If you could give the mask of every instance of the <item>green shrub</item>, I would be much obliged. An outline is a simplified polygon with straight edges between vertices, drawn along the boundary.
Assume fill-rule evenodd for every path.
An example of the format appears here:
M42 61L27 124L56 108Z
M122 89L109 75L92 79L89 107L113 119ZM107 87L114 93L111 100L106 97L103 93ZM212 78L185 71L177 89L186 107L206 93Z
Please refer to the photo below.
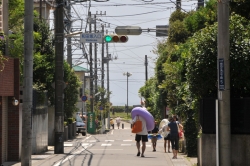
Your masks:
M74 118L68 118L68 124L72 124L74 120Z

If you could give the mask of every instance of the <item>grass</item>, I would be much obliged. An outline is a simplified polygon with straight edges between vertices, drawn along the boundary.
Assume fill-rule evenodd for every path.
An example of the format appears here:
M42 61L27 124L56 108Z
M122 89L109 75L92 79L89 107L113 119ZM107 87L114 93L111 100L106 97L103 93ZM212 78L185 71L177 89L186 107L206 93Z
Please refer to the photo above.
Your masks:
M119 116L121 118L125 120L131 120L131 114L130 113L120 112L115 112L114 116L113 114L110 114L110 118L115 118Z

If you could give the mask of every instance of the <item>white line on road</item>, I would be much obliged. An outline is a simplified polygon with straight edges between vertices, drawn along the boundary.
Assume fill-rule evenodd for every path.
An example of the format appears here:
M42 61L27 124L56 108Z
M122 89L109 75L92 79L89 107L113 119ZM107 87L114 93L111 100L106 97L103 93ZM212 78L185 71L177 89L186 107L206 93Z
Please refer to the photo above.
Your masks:
M131 144L121 144L121 146L131 146Z
M90 149L91 151L94 150L106 150L104 151L109 150L124 150L122 149Z
M133 140L123 140L124 142L131 141Z
M89 142L97 142L97 140L88 140L90 141L86 141Z
M101 146L111 146L113 144L101 144Z
M114 140L105 140L105 142L114 142Z

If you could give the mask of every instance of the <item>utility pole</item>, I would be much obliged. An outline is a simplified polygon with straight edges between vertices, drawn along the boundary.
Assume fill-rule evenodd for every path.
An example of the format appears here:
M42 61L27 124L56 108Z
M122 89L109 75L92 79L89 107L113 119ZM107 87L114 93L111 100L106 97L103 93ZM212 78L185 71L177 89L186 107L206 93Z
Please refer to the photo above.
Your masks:
M63 10L64 5L64 1L62 0L56 0L56 6L54 14L55 14L54 19L55 17L55 140L54 153L57 154L63 154L64 152L64 139L63 141L64 135L64 123L63 125L64 119L64 115L63 96L63 92L65 85L63 78L64 71L63 66L64 56L63 52L64 48L64 24L63 19L64 21L64 14L63 16L64 8Z
M225 0L223 1L218 1L218 48L218 76L218 123L218 131L217 132L219 137L218 142L219 151L217 162L220 166L231 166L231 131L230 98L230 70L229 47L230 47L229 40L229 0Z
M24 32L24 67L23 74L24 72L23 93L23 109L22 118L23 116L22 123L23 127L22 128L22 138L21 159L21 165L24 166L31 166L31 156L32 150L31 152L32 138L32 127L31 118L33 107L33 47L34 43L33 34L33 0L25 0Z
M102 51L101 62L102 60L101 67L101 88L104 89L104 39L102 42ZM104 37L104 25L102 25L102 33ZM102 100L104 98L103 94L102 96Z
M8 1L10 0L2 0L2 19L3 19L2 21L3 25L2 23L4 35L7 36L8 36L9 33L9 15L8 17L9 9L9 3ZM8 44L9 43L8 39L9 41L8 37L6 39L5 54L7 56L9 56L9 51Z
M198 8L196 9L201 9L199 8L204 7L204 0L198 0Z
M110 101L109 86L109 66L110 54L107 52L107 58L108 58L107 63L107 90L108 104L108 129L110 129ZM107 42L106 48L107 46L107 50L108 51L108 44Z
M176 10L181 10L181 0L176 0Z
M39 19L42 20L42 0L40 0L39 5Z
M101 60L102 64L101 62L101 88L104 89L104 40L102 40L102 47ZM105 113L104 116L103 114L103 110L102 112L102 116L103 115L102 117L103 117L102 122L103 125L105 125L105 120L103 122L103 119L105 119ZM102 33L104 37L104 25L102 24L101 28L102 26ZM101 95L101 99L103 102L104 98L104 94Z
M68 36L67 39L67 61L70 66L71 69L72 67L72 44L71 46L72 41L70 36ZM70 0L68 0L68 5L66 6L67 8L67 18L68 18L66 27L67 29L67 34L70 34L71 30L71 24L72 26L71 17L71 11Z
M148 78L148 70L147 67L148 69L148 64L147 55L145 55L145 77L147 82Z
M93 65L92 50L92 43L89 43L89 48L90 64L90 97L91 95L90 100L90 111L93 112L94 112L94 104L93 100L94 101L93 86ZM89 10L88 14L89 28L89 32L90 34L92 30L91 21L92 21L91 18L91 13Z
M95 95L98 91L97 86L97 70L98 72L97 67L97 43L94 43L95 57L94 62L95 60L95 71L94 69L95 73L94 75L96 76L94 76L95 84L95 93L94 91ZM96 34L96 13L94 16L94 23L95 21L94 26L94 31Z

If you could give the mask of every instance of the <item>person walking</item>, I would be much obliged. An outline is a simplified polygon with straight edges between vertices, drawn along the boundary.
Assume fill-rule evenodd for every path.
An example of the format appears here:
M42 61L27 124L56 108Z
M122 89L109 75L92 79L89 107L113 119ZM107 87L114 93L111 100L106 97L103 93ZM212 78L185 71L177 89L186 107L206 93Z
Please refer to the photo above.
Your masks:
M168 153L172 153L170 151L170 143L171 141L170 136L170 132L169 135L168 133L166 137L164 137L164 149L166 154L166 147L168 147ZM169 119L169 122L172 122L173 118L171 116Z
M138 152L137 151L137 156L145 157L144 154L146 147L146 142L148 142L148 133L146 125L146 123L145 119L138 115L137 117L136 115L132 121L132 124L136 122L137 118L142 121L142 131L137 133L136 132L135 139L137 148ZM140 152L140 146L141 146L140 142L142 142L142 147Z
M110 119L110 124L112 128L113 130L114 128L114 124L113 119Z
M119 129L121 121L121 117L120 119L119 115L116 119L116 121L118 129Z
M153 130L152 131L152 136L151 140L153 148L153 152L157 151L156 150L157 139L157 135L159 131L159 129L157 125L157 123L155 120L155 126Z
M182 130L183 126L177 121L176 122L177 117L175 116L173 116L173 120L167 125L167 131L170 131L170 137L172 148L173 155L173 159L177 159L177 157L179 146L179 135L178 131L180 127Z

